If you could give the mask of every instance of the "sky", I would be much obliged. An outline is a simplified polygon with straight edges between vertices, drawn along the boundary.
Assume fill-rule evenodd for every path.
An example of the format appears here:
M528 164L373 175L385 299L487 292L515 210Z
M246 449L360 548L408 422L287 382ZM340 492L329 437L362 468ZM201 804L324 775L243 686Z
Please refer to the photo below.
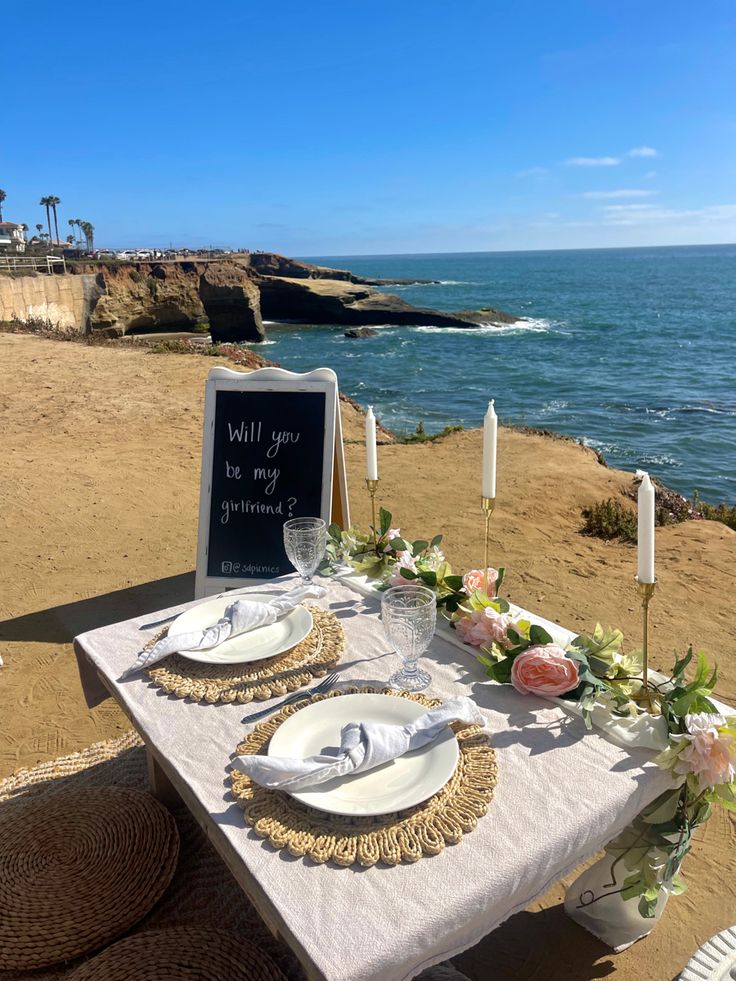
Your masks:
M170 0L75 0L74 4L37 0L32 4L3 4L2 25L0 185L7 193L3 217L33 226L46 219L38 198L55 193L65 237L69 217L92 221L96 245L105 247L183 246L263 249L301 256L605 247L736 242L736 4L731 0L567 0L503 3L498 0L371 0L253 2Z

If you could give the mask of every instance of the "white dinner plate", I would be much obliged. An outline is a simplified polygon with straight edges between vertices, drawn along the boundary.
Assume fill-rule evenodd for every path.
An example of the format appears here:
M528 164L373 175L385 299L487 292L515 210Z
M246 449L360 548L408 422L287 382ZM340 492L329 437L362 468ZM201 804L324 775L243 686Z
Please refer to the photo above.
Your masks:
M340 815L382 815L405 809L425 801L442 788L453 775L459 756L458 742L450 727L432 743L364 773L335 778L311 789L294 793L293 797L318 810ZM316 702L296 712L280 726L270 741L267 755L303 758L323 752L326 747L339 747L342 727L350 722L376 722L399 725L410 723L427 711L426 707L407 699L381 694L349 694Z
M300 605L274 624L263 626L231 638L208 651L195 651L181 650L180 654L191 660L211 664L236 664L256 661L284 653L306 638L313 626L312 616L308 609ZM268 602L275 597L253 593L234 597L228 594L205 601L187 610L174 620L169 629L169 636L207 628L223 616L226 608L236 600Z

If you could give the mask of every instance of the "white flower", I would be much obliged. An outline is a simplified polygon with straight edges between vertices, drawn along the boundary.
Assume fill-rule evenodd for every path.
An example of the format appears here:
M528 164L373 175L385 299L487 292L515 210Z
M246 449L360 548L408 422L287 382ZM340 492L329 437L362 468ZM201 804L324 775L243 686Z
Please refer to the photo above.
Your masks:
M711 789L722 784L728 784L736 780L736 728L723 715L710 713L698 713L684 716L687 733L677 737L688 744L679 753L673 770L680 774L693 774L697 777L700 791Z

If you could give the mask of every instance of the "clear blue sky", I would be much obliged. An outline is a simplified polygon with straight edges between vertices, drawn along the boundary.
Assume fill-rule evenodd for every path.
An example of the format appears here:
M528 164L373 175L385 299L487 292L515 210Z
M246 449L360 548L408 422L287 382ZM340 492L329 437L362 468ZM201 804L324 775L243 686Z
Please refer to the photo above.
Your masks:
M301 255L587 247L736 241L736 4L730 0L566 0L502 3L497 0L353 0L267 3L250 0L141 0L3 3L0 186L6 190L5 218L34 224L44 218L39 196L56 193L65 236L69 217L92 220L100 246L193 245L244 246Z

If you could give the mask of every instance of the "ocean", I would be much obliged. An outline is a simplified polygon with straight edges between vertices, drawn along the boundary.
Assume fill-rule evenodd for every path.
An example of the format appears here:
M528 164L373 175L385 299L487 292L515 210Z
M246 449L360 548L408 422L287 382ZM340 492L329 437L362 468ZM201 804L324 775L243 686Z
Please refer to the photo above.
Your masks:
M385 288L414 304L444 310L465 310L493 306L525 318L519 324L470 330L427 327L380 327L377 338L346 340L342 328L320 325L269 328L269 347L263 353L295 372L326 365L336 370L342 390L364 406L372 404L384 425L400 434L412 433L420 422L430 434L450 425L480 427L489 397L494 398L500 420L569 434L601 452L612 466L633 470L641 467L688 496L696 489L706 501L736 503L736 245L534 252L310 257L309 261L347 269L366 277L437 279L440 284Z

